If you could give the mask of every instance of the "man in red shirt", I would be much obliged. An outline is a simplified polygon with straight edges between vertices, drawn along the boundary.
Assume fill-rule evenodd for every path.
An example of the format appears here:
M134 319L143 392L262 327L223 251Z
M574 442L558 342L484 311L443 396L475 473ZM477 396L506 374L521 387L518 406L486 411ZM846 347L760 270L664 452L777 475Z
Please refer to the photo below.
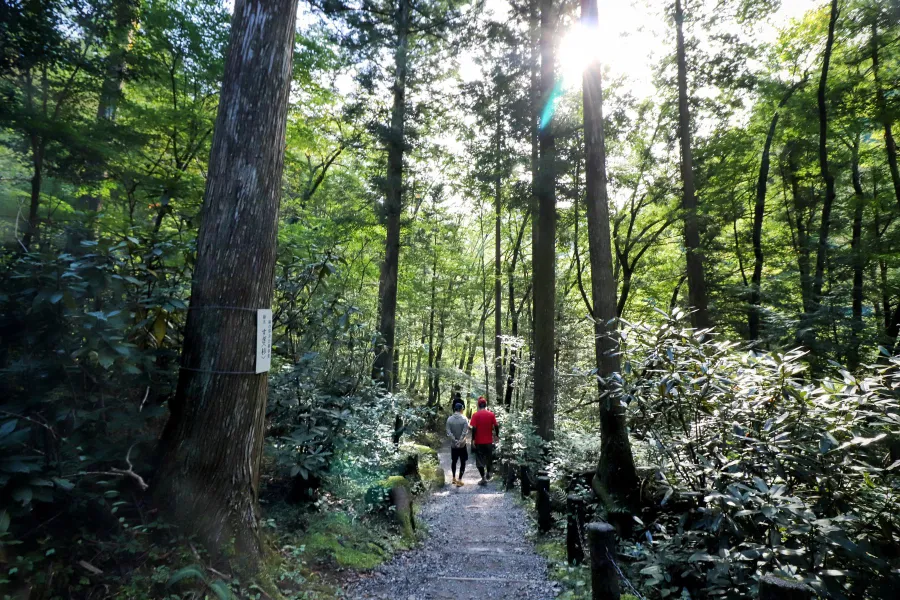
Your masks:
M486 409L487 400L483 396L478 399L478 411L471 417L470 426L472 432L473 448L476 458L476 466L481 476L481 480L477 483L484 486L491 478L494 441L494 432L499 438L499 425L493 412Z

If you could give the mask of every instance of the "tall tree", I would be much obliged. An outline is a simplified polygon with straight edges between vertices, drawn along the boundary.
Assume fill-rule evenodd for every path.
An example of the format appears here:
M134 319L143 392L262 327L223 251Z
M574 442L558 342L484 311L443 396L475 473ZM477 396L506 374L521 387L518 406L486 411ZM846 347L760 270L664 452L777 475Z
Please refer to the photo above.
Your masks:
M539 436L546 441L552 440L555 426L555 374L556 252L556 203L555 199L556 169L555 136L548 107L554 102L555 74L555 39L557 14L552 0L540 0L540 50L541 54L540 81L542 116L538 132L539 160L536 186L537 217L534 221L533 270L534 330L534 382L533 423Z
M277 219L281 192L286 125L295 32L296 0L238 0L235 5L229 47L212 148L177 392L170 405L171 415L159 443L160 463L154 482L154 500L178 523L201 538L211 548L223 548L233 539L250 566L258 562L262 549L258 520L258 496L268 382L268 373L255 374L257 336L256 309L271 307L276 249Z
M828 244L831 222L831 212L836 195L834 174L830 171L828 153L828 118L826 101L828 76L834 42L835 27L839 12L838 0L832 0L831 5L827 36L817 94L817 105L819 125L819 139L818 154L820 174L825 184L825 196L823 201L820 219L815 270L812 293L814 309L818 309L822 299L828 250Z
M406 93L408 66L408 49L410 29L410 1L398 0L394 25L395 44L394 51L394 77L392 89L393 99L387 145L388 157L384 209L386 230L385 253L379 280L379 338L375 351L375 360L373 366L373 378L381 380L389 390L393 371L393 353L396 324L397 288L400 244L400 223L402 208L404 139L404 129L406 114Z
M617 390L607 385L607 380L620 371L620 362L615 338L617 313L616 286L613 267L606 168L606 152L603 117L602 67L598 60L593 60L583 74L584 135L585 153L585 190L591 271L595 357L598 373L600 399L601 455L597 473L598 483L614 505L635 506L638 500L639 485L629 440L624 406ZM597 0L581 0L581 19L585 31L597 31L599 14Z
M686 267L689 303L693 307L692 322L695 328L706 329L711 325L707 302L707 295L703 252L701 248L698 208L694 179L692 150L691 145L691 121L687 85L687 67L684 35L683 30L684 16L681 0L675 0L675 15L677 59L678 114L681 155L681 171L683 190L682 208L684 213L684 234L686 253Z

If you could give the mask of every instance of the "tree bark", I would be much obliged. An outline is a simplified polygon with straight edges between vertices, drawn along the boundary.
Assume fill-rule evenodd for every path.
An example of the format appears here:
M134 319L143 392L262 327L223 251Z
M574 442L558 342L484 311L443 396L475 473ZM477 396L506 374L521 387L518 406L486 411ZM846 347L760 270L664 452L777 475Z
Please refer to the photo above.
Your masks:
M384 208L386 223L386 249L379 280L379 339L376 346L372 377L383 382L388 389L392 379L393 363L393 348L395 336L400 240L400 222L402 207L403 156L405 147L404 130L406 104L405 100L406 94L410 8L410 0L399 0L395 25L396 45L394 59L393 105L391 115L391 126L388 135L387 183Z
M679 132L681 151L681 171L683 186L684 235L685 239L689 304L695 309L691 316L693 326L698 329L707 329L711 324L708 309L703 253L701 247L698 214L698 204L695 190L691 144L690 117L687 87L687 70L683 29L684 17L681 0L675 0L675 22L676 26Z
M554 367L555 347L556 276L555 269L556 216L555 185L556 156L554 131L550 123L541 123L538 134L540 151L537 190L538 217L536 223L536 242L533 249L534 347L534 394L532 419L538 435L545 441L552 441L555 427L555 371ZM552 101L551 95L555 82L555 17L553 0L541 0L540 22L541 40L541 87L543 103Z
M826 191L821 214L817 248L816 263L812 294L813 298L813 310L817 310L821 302L824 285L824 277L827 260L828 242L830 230L832 205L836 196L835 185L835 179L829 168L827 144L827 135L828 121L826 101L827 80L834 39L835 26L838 15L838 0L832 0L827 38L823 57L823 61L817 96L819 128L819 161L820 173L826 187Z
M214 552L234 544L249 567L257 566L262 551L257 506L268 383L267 373L255 374L256 322L255 309L271 307L277 236L277 218L281 192L287 111L290 88L296 0L238 0L234 8L230 42L210 159L206 190L177 393L170 406L171 415L159 444L160 464L154 482L154 499L164 512L190 533L196 534Z
M878 111L878 117L882 122L884 130L885 149L897 204L900 206L900 169L898 169L897 149L892 130L892 121L886 107L885 93L882 87L879 73L880 67L877 21L873 21L872 28L871 46L873 75L876 94L876 107Z
M624 407L616 390L607 388L605 379L620 371L618 344L614 337L617 327L616 282L614 278L608 204L607 178L605 168L606 154L602 102L602 65L596 60L589 64L583 75L586 204L591 270L591 284L595 341L595 356L598 372L601 437L601 454L597 475L600 484L608 495L607 501L614 505L631 508L638 504L639 485L630 444ZM596 31L598 26L598 13L597 0L581 0L581 18L585 31Z

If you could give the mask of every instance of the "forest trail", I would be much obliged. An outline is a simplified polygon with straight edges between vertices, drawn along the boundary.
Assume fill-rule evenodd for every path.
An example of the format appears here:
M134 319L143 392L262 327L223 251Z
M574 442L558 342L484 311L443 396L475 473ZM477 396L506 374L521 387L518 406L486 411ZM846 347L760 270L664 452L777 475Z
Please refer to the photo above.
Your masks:
M399 555L347 590L348 597L355 599L428 600L481 600L488 598L499 600L548 600L557 597L558 586L547 579L547 561L536 553L532 543L526 539L527 519L523 509L502 491L501 482L496 478L486 486L477 486L479 477L471 452L462 488L448 485L434 493L419 513L417 525L427 527L428 533L424 542L412 550ZM439 452L440 461L449 481L451 476L449 446Z

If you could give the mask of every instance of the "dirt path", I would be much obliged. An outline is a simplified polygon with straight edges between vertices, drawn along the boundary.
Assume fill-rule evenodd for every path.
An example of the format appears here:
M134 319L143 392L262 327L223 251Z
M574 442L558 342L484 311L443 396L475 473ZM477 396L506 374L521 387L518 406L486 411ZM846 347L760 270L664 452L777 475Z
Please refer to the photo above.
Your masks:
M390 562L375 570L371 576L356 582L346 593L351 599L432 600L514 600L549 600L556 597L559 589L547 579L547 564L526 538L527 522L523 510L504 494L497 479L482 487L477 485L479 476L471 455L464 478L465 486L459 488L449 485L434 493L419 515L419 521L428 527L428 535L424 543L412 550L398 555ZM449 481L451 477L449 451L446 447L438 454Z

